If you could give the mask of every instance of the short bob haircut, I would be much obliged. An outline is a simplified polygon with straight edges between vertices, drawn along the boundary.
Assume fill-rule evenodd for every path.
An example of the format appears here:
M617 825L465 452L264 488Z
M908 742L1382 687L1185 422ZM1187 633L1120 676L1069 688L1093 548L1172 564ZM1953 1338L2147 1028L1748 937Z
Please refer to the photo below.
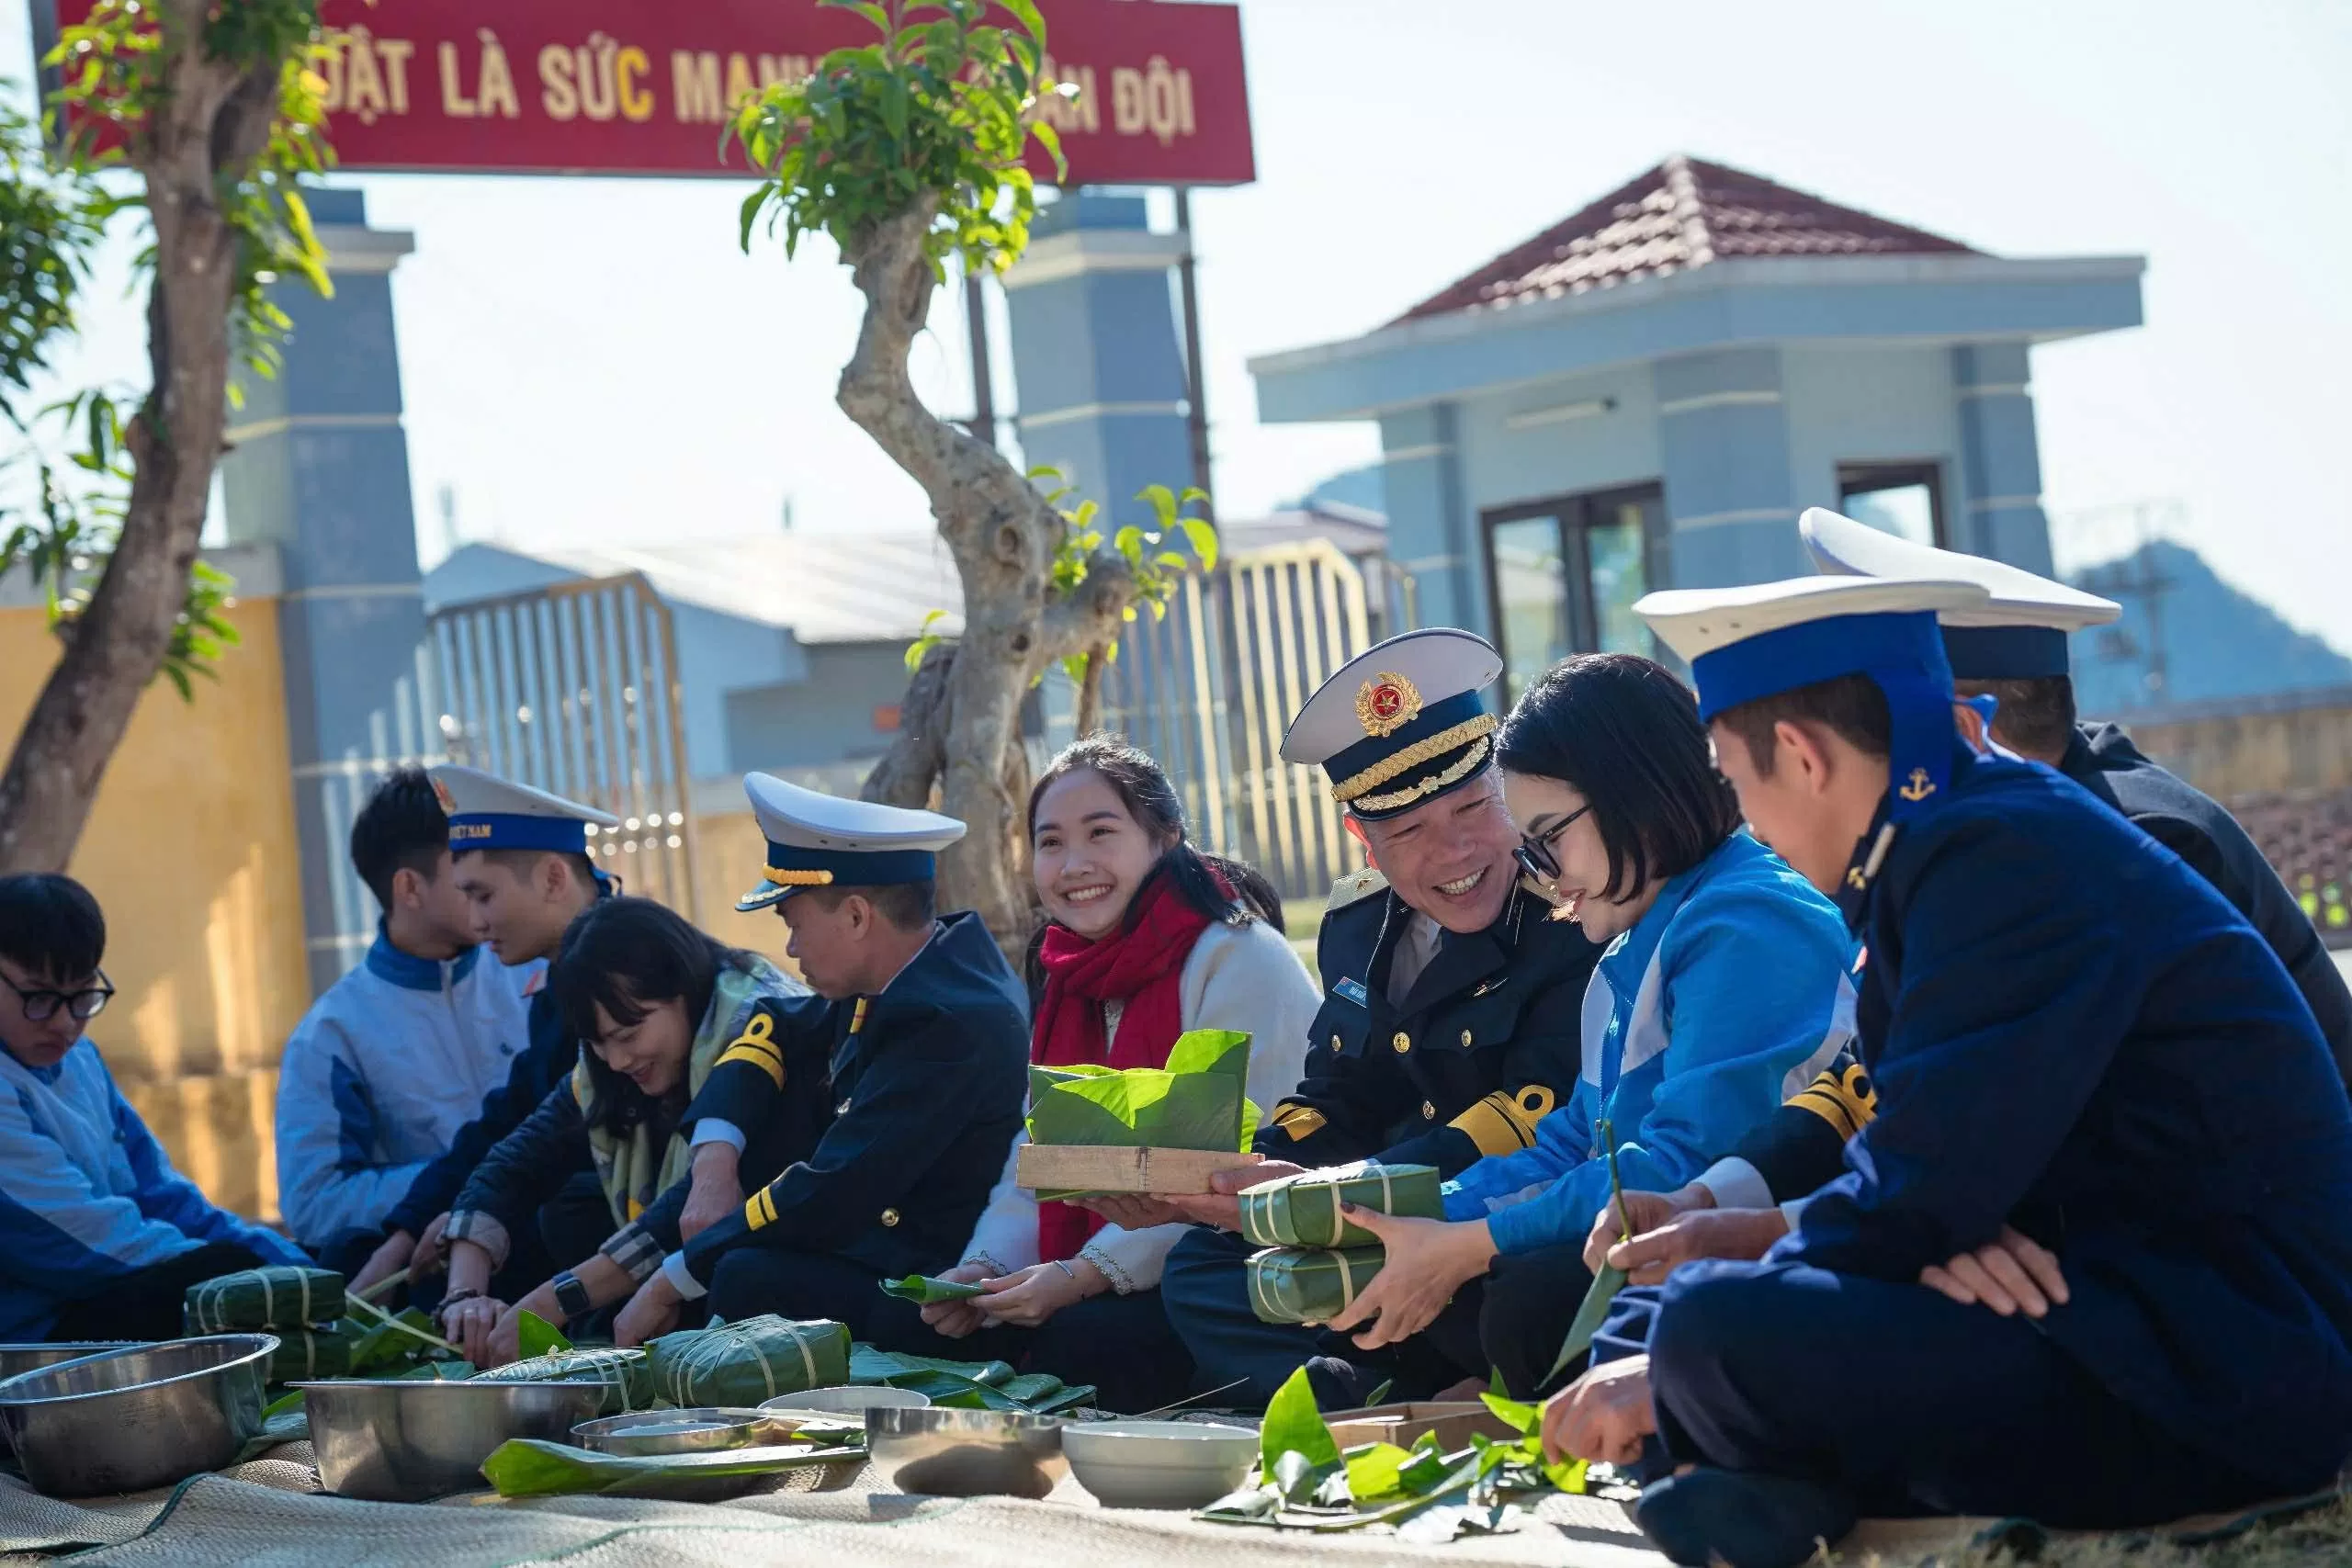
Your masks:
M583 1110L586 1121L619 1135L641 1120L649 1102L633 1083L606 1066L590 1044L598 1035L598 1009L623 1028L641 1021L652 1008L673 998L682 999L690 1035L700 1029L722 970L750 970L754 961L751 955L720 943L664 906L646 897L617 896L601 901L571 920L548 974L548 989L569 1031L580 1041L592 1089L592 1102Z
M0 876L0 957L7 958L38 983L64 987L76 986L97 974L105 951L107 933L103 913L94 897L77 881L61 874L29 873Z
M1552 668L1525 693L1498 734L1497 761L1509 773L1559 780L1588 801L1609 859L1609 884L1597 896L1610 902L1698 865L1736 829L1740 820L1735 793L1712 765L1709 739L1690 691L1659 663L1630 653L1598 653L1575 656Z

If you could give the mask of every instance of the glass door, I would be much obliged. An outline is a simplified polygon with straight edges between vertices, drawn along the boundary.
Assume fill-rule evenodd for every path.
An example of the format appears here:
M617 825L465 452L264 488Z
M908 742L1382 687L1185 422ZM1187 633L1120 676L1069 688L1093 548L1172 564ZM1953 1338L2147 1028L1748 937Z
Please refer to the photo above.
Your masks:
M1662 498L1656 487L1563 499L1487 514L1487 525L1491 596L1510 698L1513 701L1544 671L1574 652L1621 651L1654 656L1652 638L1631 607L1652 587L1651 559L1664 525Z

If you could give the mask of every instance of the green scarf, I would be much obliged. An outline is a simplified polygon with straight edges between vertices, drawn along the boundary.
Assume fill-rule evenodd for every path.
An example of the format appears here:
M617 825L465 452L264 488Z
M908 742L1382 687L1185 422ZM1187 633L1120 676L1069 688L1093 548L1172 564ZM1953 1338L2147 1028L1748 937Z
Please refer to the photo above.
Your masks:
M588 1135L600 1182L618 1223L632 1224L660 1194L689 1174L691 1151L684 1138L673 1132L661 1151L653 1149L651 1128L641 1120L624 1138L592 1123ZM742 1034L757 1003L799 996L803 991L768 960L754 956L750 969L723 968L690 1048L687 1085L688 1100L700 1091L713 1066L730 1043ZM585 1111L594 1092L584 1052L571 1077L573 1095Z

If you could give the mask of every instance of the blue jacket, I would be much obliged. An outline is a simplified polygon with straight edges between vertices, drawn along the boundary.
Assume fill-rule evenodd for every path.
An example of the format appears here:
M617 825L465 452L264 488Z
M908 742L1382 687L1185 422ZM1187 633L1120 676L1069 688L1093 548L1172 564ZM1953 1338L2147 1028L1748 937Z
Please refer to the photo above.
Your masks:
M0 1049L0 1341L40 1341L49 1333L61 1303L97 1294L114 1279L217 1241L244 1247L270 1263L307 1264L310 1260L289 1241L215 1207L173 1168L167 1156L118 1089L95 1046L85 1040L52 1068L28 1068Z
M1846 1145L1846 1172L1815 1193L1770 1258L1900 1283L2013 1225L2056 1251L2072 1297L2038 1324L2050 1341L2152 1425L2282 1495L2330 1485L2352 1447L2352 1104L2310 1007L2262 936L2191 866L2054 772L2018 761L1961 759L1941 806L1902 829L1866 897L1858 1015L1860 1055L1876 1088L1876 1117Z
M507 969L476 947L444 964L411 956L393 946L380 931L362 964L345 975L314 1003L287 1043L275 1110L279 1200L289 1230L307 1246L321 1249L348 1230L376 1231L428 1162L444 1154L492 1090L505 1081L514 1056L527 1043L526 989L545 969L539 963Z
M1594 1123L1603 1116L1612 1122L1622 1178L1628 1190L1668 1190L1680 1187L1731 1148L1837 1055L1852 1033L1854 993L1848 977L1850 941L1836 907L1744 830L1736 832L1697 866L1666 881L1651 908L1605 951L1584 996L1582 1070L1569 1104L1539 1123L1533 1147L1475 1163L1445 1190L1448 1219L1487 1218L1498 1250L1509 1254L1584 1238L1611 1191L1607 1165L1593 1147Z

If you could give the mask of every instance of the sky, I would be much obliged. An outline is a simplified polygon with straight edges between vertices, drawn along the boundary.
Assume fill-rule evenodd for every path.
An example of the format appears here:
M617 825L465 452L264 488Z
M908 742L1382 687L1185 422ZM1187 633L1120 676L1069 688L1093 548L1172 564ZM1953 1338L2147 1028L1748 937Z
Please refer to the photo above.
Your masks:
M2006 255L2145 254L2145 327L2034 351L2045 495L2062 566L2129 548L2143 515L2299 625L2352 650L2352 498L2338 455L2351 434L2352 93L2352 6L2336 0L2269 0L2225 8L2171 0L1979 0L1973 5L1538 0L1242 0L1260 180L1193 199L1216 487L1224 516L1257 514L1378 454L1371 426L1259 426L1248 358L1360 333L1675 152L1705 156ZM832 386L856 332L858 298L827 246L737 248L737 183L363 177L372 223L415 232L394 288L421 551L429 562L447 547L436 498L452 491L459 536L526 543L651 541L775 528L842 529L927 527L923 498L832 406ZM144 370L139 310L117 286L102 292L63 378L138 383ZM944 293L917 355L918 383L945 413L969 400L959 299ZM0 0L0 77L28 77L27 0Z

